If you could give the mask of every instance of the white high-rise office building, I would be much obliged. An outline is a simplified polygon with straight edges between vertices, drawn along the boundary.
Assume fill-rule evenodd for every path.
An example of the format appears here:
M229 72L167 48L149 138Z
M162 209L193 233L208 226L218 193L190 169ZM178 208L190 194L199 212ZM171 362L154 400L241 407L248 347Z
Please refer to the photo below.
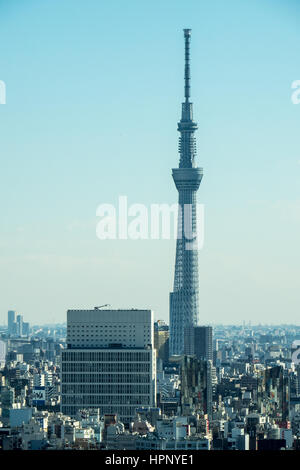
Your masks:
M61 375L61 411L67 415L75 416L78 410L85 408L100 408L100 414L117 413L121 421L128 424L135 415L136 408L143 406L156 406L156 361L154 345L154 329L153 312L149 310L101 310L96 308L92 310L68 310L67 315L67 349L62 351Z
M7 350L7 342L3 341L0 338L0 369L5 367L6 356Z

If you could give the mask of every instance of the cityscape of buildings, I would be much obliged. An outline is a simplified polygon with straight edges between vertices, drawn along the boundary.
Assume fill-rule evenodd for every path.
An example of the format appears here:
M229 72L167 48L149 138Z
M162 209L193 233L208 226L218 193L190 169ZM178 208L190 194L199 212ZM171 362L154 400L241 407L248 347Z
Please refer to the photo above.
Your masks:
M161 450L300 450L300 362L297 355L297 345L300 340L300 327L293 325L245 325L201 325L198 268L196 195L202 178L202 169L196 166L195 124L190 99L190 48L191 30L185 28L185 81L181 120L178 125L180 162L172 173L179 196L179 207L188 207L188 211L179 214L179 231L184 234L177 240L173 291L170 295L170 323L155 319L152 309L125 309L113 310L103 306L80 310L68 310L66 323L55 325L31 325L23 320L23 316L12 310L8 311L7 324L0 329L0 450L64 450L68 449Z
M300 364L292 361L296 350L294 344L300 340L300 327L293 325L222 325L195 327L195 352L169 357L169 327L164 321L154 321L153 312L145 310L104 310L92 309L84 311L69 310L67 324L30 327L29 336L20 338L9 334L7 325L0 328L1 369L0 374L0 448L4 450L52 449L201 450L230 450L300 449Z

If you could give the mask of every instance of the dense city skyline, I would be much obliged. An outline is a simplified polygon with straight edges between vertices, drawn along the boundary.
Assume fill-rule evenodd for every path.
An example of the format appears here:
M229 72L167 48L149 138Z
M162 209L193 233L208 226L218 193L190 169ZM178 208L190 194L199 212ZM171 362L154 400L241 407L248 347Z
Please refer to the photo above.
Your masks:
M0 347L0 449L9 450L117 449L158 451L163 450L264 450L299 449L299 436L300 376L299 359L300 327L254 328L250 324L237 327L196 327L193 339L184 355L168 357L169 327L163 322L153 322L153 313L149 311L129 310L95 310L68 311L67 326L48 329L33 328L21 337L19 331L11 328L1 332ZM8 321L15 319L9 311Z

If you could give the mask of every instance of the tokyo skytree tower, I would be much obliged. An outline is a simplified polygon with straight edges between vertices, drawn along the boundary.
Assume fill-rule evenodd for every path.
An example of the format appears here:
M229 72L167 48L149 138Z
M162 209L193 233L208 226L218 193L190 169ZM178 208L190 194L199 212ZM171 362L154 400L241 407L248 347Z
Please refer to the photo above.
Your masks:
M190 100L190 49L191 29L184 29L185 47L185 71L184 78L185 82L184 91L185 100L182 104L182 113L178 128L180 133L179 144L179 151L180 155L179 168L172 169L172 175L179 194L178 235L177 239L174 283L173 290L170 294L170 356L184 354L184 331L186 327L198 325L199 306L198 263L197 226L197 214L196 193L200 185L203 174L202 168L197 167L195 162L196 150L196 143L194 133L197 129L197 124L193 120L193 106Z

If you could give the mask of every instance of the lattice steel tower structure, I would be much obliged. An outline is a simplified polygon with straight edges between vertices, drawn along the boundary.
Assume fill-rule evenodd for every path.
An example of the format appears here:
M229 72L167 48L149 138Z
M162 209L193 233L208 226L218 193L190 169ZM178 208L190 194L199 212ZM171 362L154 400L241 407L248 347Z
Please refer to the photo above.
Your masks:
M184 77L185 83L184 90L185 100L182 104L182 116L177 128L180 133L179 144L180 161L178 168L172 170L172 175L179 194L178 235L177 239L174 283L173 292L170 293L170 355L179 355L184 353L184 331L186 326L198 325L199 304L198 263L197 226L197 216L196 193L200 185L203 173L202 168L196 167L195 157L196 153L196 143L194 134L197 129L197 124L193 120L193 106L190 100L190 47L191 29L184 29L185 47L185 72Z

